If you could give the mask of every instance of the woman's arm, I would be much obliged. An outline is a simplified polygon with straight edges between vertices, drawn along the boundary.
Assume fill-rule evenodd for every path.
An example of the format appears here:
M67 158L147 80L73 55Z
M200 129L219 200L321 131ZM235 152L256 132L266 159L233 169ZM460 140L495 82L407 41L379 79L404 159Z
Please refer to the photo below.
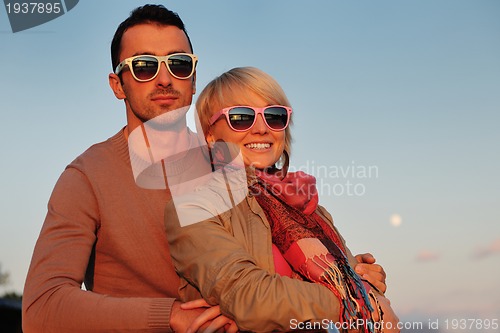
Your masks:
M277 330L282 331L290 331L292 325L306 321L339 320L339 302L335 295L324 286L295 279L280 276L258 266L256 258L248 251L249 244L243 244L232 235L230 226L219 216L181 228L177 220L176 208L171 201L166 208L165 218L171 253L178 273L190 283L198 287L204 299L211 305L219 304L222 313L235 320L240 329L260 332ZM252 229L265 239L261 244L271 244L270 234L263 225L261 229ZM191 202L187 208L191 210L206 209ZM183 209L178 202L177 209Z

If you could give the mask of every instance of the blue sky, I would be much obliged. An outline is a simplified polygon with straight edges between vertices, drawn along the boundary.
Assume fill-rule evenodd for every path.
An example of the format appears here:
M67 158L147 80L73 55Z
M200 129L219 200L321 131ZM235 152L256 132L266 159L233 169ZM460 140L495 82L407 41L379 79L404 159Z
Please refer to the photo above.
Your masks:
M294 108L292 166L316 174L320 188L320 203L330 209L352 252L373 252L388 272L388 295L402 319L453 318L498 318L500 313L500 293L497 286L500 274L500 157L498 148L500 140L500 3L494 0L454 1L328 1L193 1L163 1L183 18L200 61L197 76L198 91L217 74L236 66L255 66L273 75L282 85ZM3 118L0 145L2 152L0 206L2 217L0 224L0 263L11 275L11 283L4 289L21 292L33 248L45 216L47 200L58 177L68 163L90 145L110 137L125 124L124 105L113 97L106 78L111 69L109 45L116 27L132 9L144 2L108 0L100 2L82 1L70 12L39 27L12 34L4 8L0 9L0 111ZM390 224L394 213L401 217L401 225Z

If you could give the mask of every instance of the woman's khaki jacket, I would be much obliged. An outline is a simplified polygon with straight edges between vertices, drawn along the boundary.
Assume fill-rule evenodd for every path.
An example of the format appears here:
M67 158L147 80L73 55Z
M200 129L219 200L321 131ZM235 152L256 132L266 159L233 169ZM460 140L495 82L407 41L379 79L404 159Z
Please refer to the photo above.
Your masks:
M172 257L176 269L181 278L180 294L184 301L200 298L200 294L211 305L219 304L222 314L234 319L240 330L260 332L287 331L297 327L297 323L309 321L328 323L330 319L335 322L339 320L339 301L331 291L322 285L303 281L276 274L273 259L270 227L264 212L252 195L247 195L229 210L221 211L221 207L227 207L229 200L216 191L207 190L172 200L167 205L165 212L165 224ZM178 216L187 214L191 216L203 216L204 221L183 226ZM322 207L318 207L317 212L333 226L332 216ZM357 261L347 249L350 264L354 265ZM207 211L211 217L205 219Z

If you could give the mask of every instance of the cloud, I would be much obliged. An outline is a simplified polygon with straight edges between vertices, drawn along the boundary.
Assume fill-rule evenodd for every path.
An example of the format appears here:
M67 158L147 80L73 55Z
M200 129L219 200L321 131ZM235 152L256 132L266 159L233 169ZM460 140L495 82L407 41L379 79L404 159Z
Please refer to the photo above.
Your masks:
M477 248L473 254L473 258L476 259L482 259L493 255L497 255L500 254L500 238L496 238L498 239L492 241L489 245L485 246L481 246L477 247Z
M421 262L426 262L438 260L440 257L441 256L437 253L429 250L422 250L417 254L416 261Z

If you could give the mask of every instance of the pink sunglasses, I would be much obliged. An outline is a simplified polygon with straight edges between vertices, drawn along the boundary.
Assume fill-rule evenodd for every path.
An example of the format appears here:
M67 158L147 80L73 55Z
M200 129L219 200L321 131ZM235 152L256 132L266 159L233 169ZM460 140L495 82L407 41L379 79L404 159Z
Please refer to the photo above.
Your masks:
M224 114L231 129L238 132L247 131L255 124L258 114L261 114L268 128L274 131L282 131L288 126L293 108L279 105L273 105L261 108L249 106L233 106L223 109L215 114L210 118L209 125L212 125L219 120L220 116Z

